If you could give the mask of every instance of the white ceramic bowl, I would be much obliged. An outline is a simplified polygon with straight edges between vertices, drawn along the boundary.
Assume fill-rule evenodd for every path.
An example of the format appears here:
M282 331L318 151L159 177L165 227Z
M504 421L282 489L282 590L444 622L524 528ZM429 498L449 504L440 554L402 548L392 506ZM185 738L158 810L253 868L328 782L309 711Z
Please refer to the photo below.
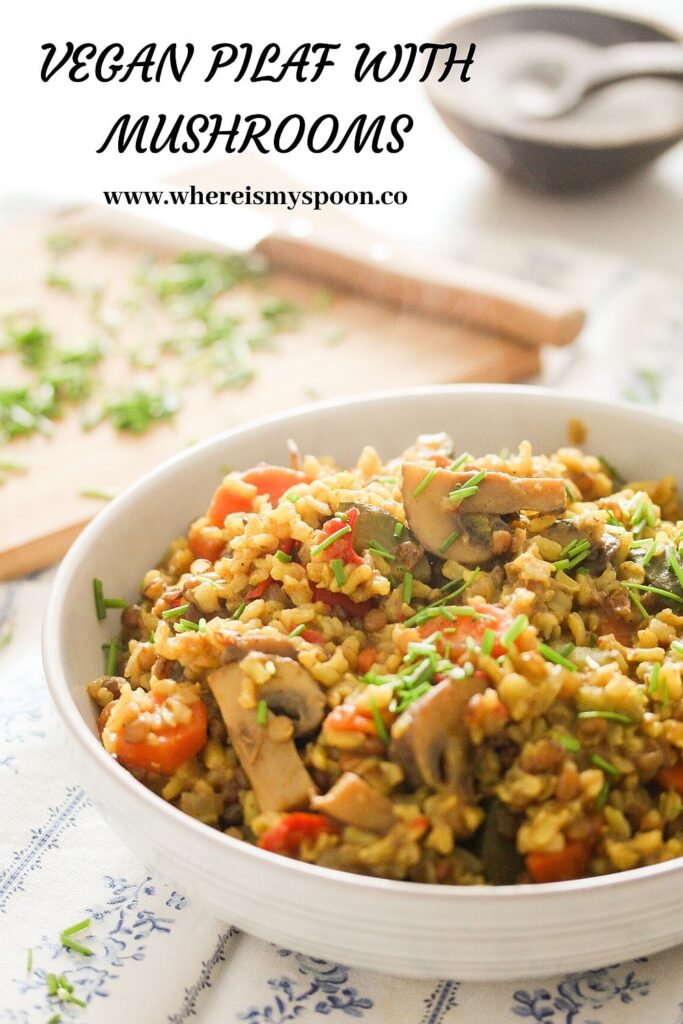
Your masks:
M83 684L101 671L101 644L108 639L114 622L98 623L93 612L92 577L103 578L108 592L134 599L142 573L158 560L166 544L205 508L225 462L242 469L262 460L283 461L287 438L294 437L303 451L334 454L342 463L354 461L363 444L374 443L385 457L397 453L421 432L450 431L458 449L484 454L529 438L539 452L565 444L567 419L578 416L588 427L587 448L610 459L632 478L655 477L683 466L683 426L642 411L532 388L465 386L395 392L310 406L225 433L164 463L102 511L71 548L56 577L44 623L44 662L52 697L70 738L79 778L114 832L146 862L221 917L264 939L348 964L416 977L479 979L520 978L586 968L659 950L683 941L683 860L588 880L533 886L477 888L442 887L368 878L311 866L264 852L199 823L161 800L113 762L97 741L94 713Z

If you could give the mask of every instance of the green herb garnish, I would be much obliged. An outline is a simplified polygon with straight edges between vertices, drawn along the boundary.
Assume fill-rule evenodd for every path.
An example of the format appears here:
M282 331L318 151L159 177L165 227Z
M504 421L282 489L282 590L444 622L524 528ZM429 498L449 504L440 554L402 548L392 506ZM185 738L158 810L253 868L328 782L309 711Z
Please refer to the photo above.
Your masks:
M592 764L613 777L618 777L621 773L612 763L601 756L597 754L593 754L590 759Z
M577 671L577 666L566 657L549 646L543 643L538 643L538 651L546 660L563 667L569 671Z
M174 628L176 632L181 633L190 631L197 632L200 630L200 624L182 617L177 623L174 623Z
M413 491L412 493L413 497L416 497L423 493L433 479L437 472L437 467L433 467L424 477Z
M582 711L577 714L577 718L586 720L597 719L602 719L630 725L634 724L633 720L628 716L621 713L608 710L589 710L587 711Z
M321 553L337 540L351 532L351 527L347 524L339 529L329 536L325 538L322 542L311 549L311 555L314 557Z
M482 470L475 474L465 482L457 487L449 493L449 500L452 504L457 505L467 498L472 496L477 493L480 484L487 475L487 470Z
M90 927L91 923L91 919L87 918L63 930L60 934L60 943L67 948L79 953L84 956L89 956L93 955L93 951L83 946L71 938L71 936Z
M344 563L342 559L334 559L329 562L339 587L343 587L346 581L345 578Z
M404 524L400 522L396 522L393 532L393 537L396 539L400 538L403 532L404 528Z
M459 536L460 534L458 530L454 530L444 541L439 547L439 553L443 554L455 541Z
M290 638L294 638L300 636L304 631L306 627L304 623L301 623L290 632L289 635Z
M108 646L108 652L106 670L107 675L114 676L116 673L118 658L118 649L119 645L118 638L114 637Z
M567 734L559 734L553 738L569 752L576 753L581 750L581 744L577 739Z
M403 578L403 600L405 604L410 605L412 600L413 582L413 573L406 571Z
M103 588L102 580L95 578L93 581L93 589L96 613L97 619L101 621L105 619L106 615L106 609L104 601Z
M631 582L623 582L623 586L630 589L632 588L643 592L652 593L666 598L680 604L683 604L683 598L667 590L653 586L643 584L639 584Z
M190 608L190 603L185 603L173 608L167 609L162 612L162 619L172 619L184 615Z
M242 602L235 610L231 617L234 621L240 619L242 614L246 607L247 602Z
M282 550L275 551L275 558L279 561L286 564L292 561L292 555L289 554Z
M377 704L374 698L369 698L369 704L378 736L385 744L389 744L389 736L384 722L381 717Z
M373 539L368 543L368 549L372 552L389 561L395 561L396 556L390 552L377 541Z
M449 472L454 472L458 470L462 465L472 458L471 454L467 452L463 452L448 468Z
M514 643L529 624L528 617L524 614L519 614L503 634L501 638L501 645L507 649Z
M597 811L600 812L605 806L609 797L610 789L609 783L605 779L597 797L595 806Z
M94 489L86 489L78 492L80 497L108 502L114 499L114 495Z
M264 726L267 724L268 714L268 706L266 701L262 699L258 701L256 716L257 722L260 726Z

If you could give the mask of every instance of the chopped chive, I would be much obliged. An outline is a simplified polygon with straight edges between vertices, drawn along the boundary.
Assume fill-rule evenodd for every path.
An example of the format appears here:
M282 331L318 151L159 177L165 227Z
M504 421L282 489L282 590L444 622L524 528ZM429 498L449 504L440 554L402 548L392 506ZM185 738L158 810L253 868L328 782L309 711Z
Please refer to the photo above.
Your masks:
M311 549L311 555L316 556L326 549L337 540L351 532L351 527L347 524L329 536L325 538L322 542Z
M643 592L652 593L674 601L679 604L683 604L683 598L667 590L653 586L643 584L639 584L631 582L624 582L623 585L627 588L632 588Z
M114 499L114 495L106 492L95 489L85 489L78 492L80 497L108 502Z
M543 643L538 643L538 652L548 661L561 666L570 671L577 671L577 666L566 657L549 646Z
M426 489L433 479L437 472L437 467L433 467L424 477L413 491L412 493L413 497L417 497Z
M246 607L246 602L242 602L235 610L231 617L234 620L240 619L242 614Z
M407 571L406 570L403 580L403 600L405 604L410 605L412 600L413 580L413 574Z
M57 976L53 973L48 973L46 977L46 982L49 996L52 996L56 995L58 986L57 981Z
M258 701L256 716L258 725L262 726L266 725L268 716L268 705L264 699Z
M472 458L471 454L467 452L463 452L448 468L449 472L454 472L458 470L465 462Z
M641 563L643 567L647 566L651 560L653 556L657 546L657 541L653 539Z
M489 627L487 627L483 634L481 645L481 653L488 656L492 652L495 641L495 632Z
M26 969L27 973L32 973L33 967L33 949L29 948L27 951L26 965Z
M660 663L655 663L652 668L651 672L650 681L648 688L648 694L654 695L658 692L659 680L659 676L661 667Z
M661 703L664 714L668 713L670 707L669 692L669 687L668 682L664 676L661 681L662 697Z
M648 613L644 606L638 597L633 591L629 591L629 596L632 602L636 608L643 618L649 618Z
M487 470L481 470L466 481L449 493L449 501L454 504L458 504L466 498L471 496L477 492L479 485L487 475Z
M174 626L176 632L183 632L192 631L197 632L201 629L199 624L185 618L181 618Z
M573 557L581 551L589 549L590 545L589 541L586 539L582 539L574 538L561 552L561 556Z
M385 724L382 719L376 702L374 698L370 698L369 703L377 733L379 737L385 744L389 744L389 736Z
M571 752L576 753L581 750L581 744L577 739L567 734L560 734L553 738L567 750Z
M443 553L453 544L460 534L458 530L454 530L444 541L438 548L439 553Z
M597 797L595 806L597 811L600 812L605 806L609 797L610 789L609 783L605 779Z
M390 561L394 561L396 556L387 550L377 541L373 539L368 543L368 549L373 552Z
M172 619L176 617L181 616L190 608L190 604L186 603L173 608L168 609L162 612L162 619Z
M527 627L529 623L528 617L523 614L519 614L515 619L501 637L501 645L507 649L513 644Z
M284 550L279 550L275 552L275 558L279 561L283 563L288 563L292 561L292 555L288 554Z
M668 557L668 564L676 576L677 580L683 589L683 570L673 548L670 547Z
M57 980L59 988L63 989L69 994L73 993L75 987L68 980L65 975L61 974Z
M626 480L616 468L603 456L598 456L598 460L601 464L603 468L614 483L621 487L622 487L626 484Z
M348 520L348 514L345 512L336 512L335 514L335 518L343 522L347 522Z
M107 675L112 676L116 674L118 658L118 638L114 637L111 641L108 650L107 665L106 667Z
M592 764L603 771L612 776L617 777L622 773L609 761L597 754L593 754L590 759Z
M91 918L87 918L73 925L68 927L61 932L61 936L70 936L91 926Z
M104 605L105 609L126 608L128 604L127 600L123 598L104 598Z
M60 938L61 944L65 947L86 957L93 955L93 951L72 939L63 935Z
M556 571L562 571L568 568L570 564L569 558L563 558L565 559L560 559L553 563L554 567L555 567Z
M622 523L616 518L612 512L608 508L607 513L607 522L611 525L616 527L620 529L624 528Z
M679 640L674 640L670 645L670 650L674 651L677 654L683 656L683 641Z
M106 618L106 610L104 601L103 586L102 581L96 578L93 581L93 589L96 613L97 619L101 621Z
M629 725L634 724L633 720L628 716L621 713L607 710L590 710L588 711L582 711L577 714L577 718L585 720L602 719L613 721Z
M346 581L345 578L344 564L342 559L333 559L330 564L336 580L339 586L342 588Z
M150 631L149 638L149 643L154 644L155 642L155 633L154 631Z
M397 522L394 527L393 533L393 537L397 539L401 537L404 529L404 524L400 522Z
M289 634L289 638L294 638L300 636L304 632L305 628L305 624L301 622L301 624L294 628Z
M286 499L294 505L299 501L302 496L301 495L291 494L285 494Z
M54 1014L45 1024L61 1024L62 1019L60 1014Z

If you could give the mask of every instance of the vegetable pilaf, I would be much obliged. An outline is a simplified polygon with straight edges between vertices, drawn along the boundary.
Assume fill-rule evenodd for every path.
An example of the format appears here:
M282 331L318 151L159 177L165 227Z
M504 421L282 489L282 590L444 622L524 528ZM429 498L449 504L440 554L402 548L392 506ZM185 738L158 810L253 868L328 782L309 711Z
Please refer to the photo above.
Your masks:
M673 480L624 482L608 462L572 447L536 456L525 441L514 454L458 455L446 434L421 436L408 451L386 463L368 446L349 470L290 448L289 467L264 465L225 476L207 510L144 577L140 603L128 605L94 581L97 616L121 608L121 631L106 651L106 674L88 684L105 749L147 787L194 818L263 849L327 867L395 879L446 884L553 882L625 870L683 856L683 527Z

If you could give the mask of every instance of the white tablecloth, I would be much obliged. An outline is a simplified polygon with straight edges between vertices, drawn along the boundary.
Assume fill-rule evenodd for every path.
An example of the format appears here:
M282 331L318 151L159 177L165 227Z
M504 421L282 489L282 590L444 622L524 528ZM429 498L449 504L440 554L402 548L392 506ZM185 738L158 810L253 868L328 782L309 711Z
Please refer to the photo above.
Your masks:
M39 655L40 620L52 572L0 587L0 639L10 637L0 654L0 1024L47 1024L53 1015L87 1024L181 1024L194 1018L207 1024L363 1021L367 1024L500 1024L523 1020L539 1024L683 1024L683 948L639 960L550 979L498 984L396 980L270 946L210 917L183 894L154 876L110 834L74 776L46 690ZM581 345L548 361L544 379L593 393L618 394L627 388L639 400L656 400L672 411L680 407L683 355L683 302L675 284L642 273L613 257L583 254L535 243L510 251L499 241L468 250L475 260L513 268L523 276L570 285L592 303L593 319ZM88 916L92 924L79 938L95 955L85 958L60 946L62 929ZM56 1002L48 996L46 974L65 975L86 1008ZM27 970L27 950L32 950L32 971Z

